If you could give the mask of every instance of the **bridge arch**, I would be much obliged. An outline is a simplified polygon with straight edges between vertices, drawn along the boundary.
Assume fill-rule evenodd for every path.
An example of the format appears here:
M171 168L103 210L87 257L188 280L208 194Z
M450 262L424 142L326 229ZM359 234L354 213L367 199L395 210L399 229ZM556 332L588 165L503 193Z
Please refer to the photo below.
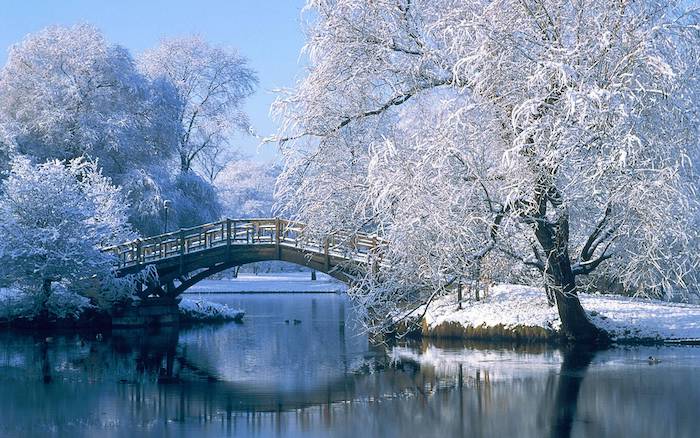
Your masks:
M349 234L337 233L321 240L306 238L304 224L278 218L235 220L229 219L121 244L103 250L115 254L117 261L116 272L119 277L139 272L147 265L153 265L158 273L159 283L141 291L144 295L177 296L196 283L214 274L233 267L263 261L284 261L326 273L348 284L370 264L376 263L380 241L376 236L359 233Z

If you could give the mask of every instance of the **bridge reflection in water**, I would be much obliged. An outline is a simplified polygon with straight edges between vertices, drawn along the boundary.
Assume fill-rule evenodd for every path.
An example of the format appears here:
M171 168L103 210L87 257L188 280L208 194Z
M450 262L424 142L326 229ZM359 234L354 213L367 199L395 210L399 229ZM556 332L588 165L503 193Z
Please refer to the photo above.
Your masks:
M265 296L227 296L230 304L244 304L251 316L245 323L161 331L123 330L103 334L59 335L47 340L44 335L0 331L0 436L141 436L152 435L241 436L510 436L532 437L553 436L693 436L700 423L695 411L700 401L700 382L696 381L700 350L684 348L612 350L595 355L547 348L441 343L421 343L375 348L351 324L351 310L341 296ZM650 354L663 358L658 366L647 365L643 359ZM284 324L285 317L301 319L298 326Z

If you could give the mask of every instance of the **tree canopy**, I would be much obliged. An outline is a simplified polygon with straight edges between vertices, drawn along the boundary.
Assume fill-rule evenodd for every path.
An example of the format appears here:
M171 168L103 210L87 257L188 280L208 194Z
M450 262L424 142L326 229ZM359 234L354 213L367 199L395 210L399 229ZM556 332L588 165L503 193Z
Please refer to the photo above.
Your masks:
M178 98L184 105L176 118L181 130L177 145L181 171L186 172L192 170L197 161L204 161L204 166L211 165L208 161L217 160L221 151L221 147L229 141L233 132L237 130L249 131L250 127L247 115L243 110L243 104L246 98L252 94L258 82L256 73L249 67L246 59L238 54L236 50L215 47L198 37L164 39L159 46L144 53L139 59L140 68L153 80L164 79L175 86Z
M216 48L197 37L166 40L157 48L143 54L136 63L127 49L107 41L99 30L89 25L53 26L29 35L10 50L7 62L0 73L0 159L4 158L0 170L15 156L25 156L38 163L56 160L71 160L84 157L99 166L103 174L121 187L130 205L129 220L136 230L147 235L165 231L165 200L172 201L169 229L220 219L221 207L211 180L227 162L239 158L229 141L233 130L248 127L247 117L241 106L257 85L255 73L235 51Z
M544 284L556 301L566 334L582 340L596 335L577 299L576 290L589 283L582 275L597 275L631 292L673 296L694 292L699 259L697 172L694 164L699 157L699 13L674 1L515 1L376 1L316 0L308 2L310 74L276 105L286 124L279 137L287 160L279 194L298 218L325 232L345 227L377 230L391 242L381 284L351 291L373 315L388 315L427 303L446 286L462 279L477 279L486 270L501 280L520 274Z

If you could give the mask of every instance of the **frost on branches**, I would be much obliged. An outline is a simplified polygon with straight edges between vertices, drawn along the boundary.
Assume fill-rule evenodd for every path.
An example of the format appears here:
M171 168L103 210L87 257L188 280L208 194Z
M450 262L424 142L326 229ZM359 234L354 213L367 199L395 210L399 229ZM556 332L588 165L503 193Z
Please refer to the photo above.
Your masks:
M178 123L183 131L178 141L178 152L180 160L180 170L185 173L193 169L193 165L199 163L205 170L215 166L223 145L228 141L234 130L250 130L248 118L242 108L246 98L255 90L258 80L255 72L247 65L247 61L234 50L215 47L207 43L197 36L164 40L157 48L145 52L139 59L140 68L150 77L154 79L163 78L174 85L183 107L178 116Z
M129 220L136 230L145 235L161 234L165 229L164 200L172 200L169 228L184 227L220 219L220 208L211 177L229 160L234 160L229 142L233 129L249 126L241 105L257 83L253 72L240 55L211 47L199 38L188 38L164 42L159 48L147 52L136 63L126 48L108 42L99 30L89 25L53 26L27 36L10 50L7 62L0 73L0 172L6 171L10 156L26 155L37 162L72 159L84 156L97 163L105 176L122 189L130 203ZM195 170L190 167L195 162L201 164Z
M15 291L13 295L2 300L4 307L13 306L3 311L10 316L44 320L58 318L77 317L84 309L95 306L108 306L112 303L126 298L132 292L112 276L113 256L100 252L99 247L117 243L134 237L127 222L125 202L119 190L99 172L94 164L78 158L65 163L53 161L38 165L31 164L28 159L13 160L9 175L0 188L0 233L3 237L0 241L0 287Z
M71 27L50 27L29 36L11 49L0 77L0 110L3 114L0 120L9 132L18 153L36 157L38 161L70 159L85 155L97 160L107 176L119 179L136 163L140 166L157 163L169 155L171 146L177 139L178 130L174 120L179 110L179 103L173 87L164 82L151 82L138 72L128 51L121 46L109 44L98 30L88 25L79 25Z
M268 217L272 214L274 203L274 192L277 177L280 171L279 166L268 163L261 163L250 160L241 160L230 163L224 167L217 177L215 183L224 211L224 216L231 218L253 218Z
M321 233L351 229L380 232L390 243L384 251L381 270L350 291L372 318L407 311L433 299L453 283L488 278L543 283L557 306L564 331L571 339L592 340L603 335L590 323L578 300L577 290L598 285L630 293L680 298L696 292L699 251L698 183L700 84L700 15L677 1L514 1L408 0L390 1L310 0L307 5L310 74L275 105L285 124L280 136L286 163L279 192L289 211ZM378 330L388 321L379 319Z

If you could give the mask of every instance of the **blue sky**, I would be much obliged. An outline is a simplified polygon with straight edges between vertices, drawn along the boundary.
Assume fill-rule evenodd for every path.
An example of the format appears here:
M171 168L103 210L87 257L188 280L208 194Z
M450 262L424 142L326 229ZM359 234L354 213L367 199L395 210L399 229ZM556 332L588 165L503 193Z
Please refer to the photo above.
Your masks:
M259 72L260 89L248 102L247 109L256 130L262 136L273 134L277 126L269 117L269 106L276 99L272 89L292 86L304 73L299 54L305 41L300 22L300 13L305 1L301 0L124 0L106 1L90 0L0 0L0 65L4 65L9 47L23 39L26 34L35 32L51 24L70 24L85 22L95 25L103 31L110 42L121 44L131 50L134 55L157 44L162 38L196 33L213 43L236 47L249 60L252 67ZM257 139L236 139L242 150L260 160L267 160L276 157L276 145L266 145L259 148Z

